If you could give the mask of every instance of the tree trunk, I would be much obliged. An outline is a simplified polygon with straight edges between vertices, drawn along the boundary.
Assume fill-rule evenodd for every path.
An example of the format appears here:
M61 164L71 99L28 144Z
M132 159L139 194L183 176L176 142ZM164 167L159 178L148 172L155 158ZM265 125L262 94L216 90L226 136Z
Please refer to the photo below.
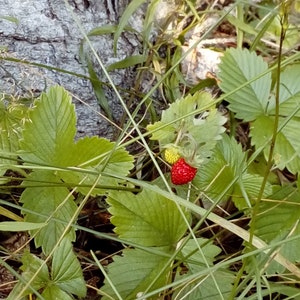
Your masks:
M117 24L118 20L129 0L66 0L66 4L64 0L0 0L0 56L8 58L1 60L0 71L0 92L22 97L29 97L33 95L37 95L51 85L59 84L65 87L73 96L77 111L78 119L78 136L95 135L110 137L114 131L113 126L102 118L99 113L103 113L98 103L89 80L83 77L76 76L59 71L58 69L88 76L86 64L80 57L80 46L83 40L83 36L76 22L77 20L86 34L92 29L107 24ZM139 49L139 43L137 37L132 34L126 34L119 39L116 58L113 52L113 34L91 37L92 44L103 63L108 65L130 55L137 54ZM112 74L112 78L116 86L128 89L134 80L134 73L128 70L121 70ZM122 107L111 89L107 87L105 92L114 118L118 120L123 112ZM14 59L19 59L33 63L45 65L59 69L41 67L10 61ZM100 80L107 81L102 72L99 64L95 63L94 68ZM139 26L142 22L142 13L138 13L130 26ZM91 53L86 43L84 49ZM7 18L12 16L16 21ZM92 53L89 57L94 60Z

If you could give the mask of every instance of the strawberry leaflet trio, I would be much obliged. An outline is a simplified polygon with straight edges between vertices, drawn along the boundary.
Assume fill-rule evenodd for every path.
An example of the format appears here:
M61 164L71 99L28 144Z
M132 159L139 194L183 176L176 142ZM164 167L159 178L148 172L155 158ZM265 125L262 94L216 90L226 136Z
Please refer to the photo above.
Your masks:
M174 185L181 185L191 182L197 174L197 169L207 160L211 157L211 153L215 146L218 140L222 139L222 134L225 130L223 125L227 120L217 109L210 94L206 92L198 92L193 95L189 95L172 103L169 108L162 112L161 121L148 125L147 130L152 134L151 139L158 141L166 162L171 165L171 180Z

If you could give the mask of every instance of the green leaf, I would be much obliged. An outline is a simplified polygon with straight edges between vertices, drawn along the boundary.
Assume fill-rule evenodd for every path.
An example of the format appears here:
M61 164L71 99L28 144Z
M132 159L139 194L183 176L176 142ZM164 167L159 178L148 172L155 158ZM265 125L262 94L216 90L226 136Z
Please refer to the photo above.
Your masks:
M6 105L3 98L0 101L0 176L4 174L9 167L10 164L16 164L17 155L16 153L19 148L19 140L21 136L21 130L23 125L28 118L28 108L21 104L12 102ZM2 181L0 179L0 184ZM5 181L3 179L3 184Z
M219 141L213 152L212 157L206 164L199 168L198 173L193 183L199 190L204 191L210 200L219 199L221 194L222 196L221 200L225 201L231 198L240 210L251 207L259 193L263 179L264 178L256 174L247 174L246 154L234 138L230 138L226 135L224 135L223 139ZM267 183L263 196L266 196L272 193L272 188L270 183Z
M80 139L75 143L73 145L73 153L70 154L66 160L66 164L70 166L79 167L81 168L98 165L102 161L103 161L113 148L113 145L114 144L103 138L99 138L95 136L91 137L85 137Z
M143 22L143 28L142 37L144 42L145 40L145 44L148 44L151 39L152 39L151 36L153 33L152 28L153 30L153 25L157 11L157 7L160 1L161 0L152 0L147 4L147 8L145 12L145 16Z
M7 218L18 222L22 222L24 221L23 218L18 215L9 209L7 209L0 205L0 215L1 215Z
M18 299L32 293L32 289L39 290L43 288L47 285L50 280L47 266L44 261L32 254L25 250L21 260L23 265L19 268L23 271L22 273L22 277L26 283L30 281L31 282L30 287L26 289L22 292L24 285L21 281L17 283L13 290L10 294L7 300L13 300Z
M187 230L187 225L177 206L170 200L154 192L145 189L137 195L127 192L110 192L107 202L112 206L108 209L112 215L111 222L116 226L115 231L122 239L142 245L147 246L174 246ZM189 219L188 215L185 216Z
M119 21L118 27L114 35L114 51L116 55L117 43L120 36L127 24L129 19L131 18L134 13L138 8L140 6L145 2L147 1L145 0L135 0L131 1L122 14L122 15Z
M66 238L64 238L54 252L52 261L51 280L49 276L48 268L44 261L26 251L22 257L22 263L21 270L23 271L22 276L24 283L31 282L30 287L36 290L44 289L42 295L46 300L59 299L72 299L71 294L83 297L86 295L86 287L79 262L73 252L71 242ZM8 299L13 300L18 299L20 295L24 296L32 293L32 289L28 288L22 293L24 285L23 283L19 282L15 287Z
M107 67L107 71L109 72L114 70L116 69L120 69L132 67L136 65L141 64L145 62L147 58L145 55L133 55L128 57L127 57L124 59L117 62L111 64Z
M272 14L271 12L268 16L268 18L264 18L263 15L259 21L259 25L261 26L257 26L256 22L254 20L253 28L255 25L255 27L258 31L251 45L249 50L251 51L255 51L255 49L258 49L258 46L261 42L261 40L273 21L276 16L275 9Z
M4 222L0 222L0 231L8 231L15 232L32 230L41 228L47 224L43 223L39 223L21 222L11 221L8 221Z
M259 76L267 70L267 64L262 61L262 58L246 50L231 49L226 52L221 64L220 69L221 88L227 93L236 90L234 94L228 96L229 106L232 111L236 113L237 118L243 119L245 121L254 121L251 130L250 134L252 138L251 142L257 149L263 148L266 159L269 155L270 142L274 133L274 119L276 102L274 96L269 96L271 83L270 74ZM278 133L275 147L274 162L279 169L287 168L291 173L296 174L300 169L300 138L298 132L300 117L300 92L298 75L300 70L300 65L294 65L286 68L281 77L279 99L279 124L280 132ZM247 81L258 77L258 79L246 86L242 87Z
M180 153L184 157L190 157L191 155L197 157L197 161L202 162L211 155L211 151L215 146L217 140L221 139L221 134L226 130L222 125L226 122L226 118L221 115L212 103L213 100L210 94L205 92L200 92L193 95L189 95L172 103L168 109L162 112L161 121L148 125L147 130L152 133L151 139L159 141L161 148L167 147L168 144L177 143ZM178 136L180 137L178 141Z
M229 93L236 90L236 92L228 96L226 100L230 103L229 108L236 113L236 117L245 121L250 121L254 120L258 117L265 114L268 108L269 102L269 97L271 86L271 74L269 73L262 76L260 75L268 69L268 66L261 56L257 56L254 52L250 52L245 49L237 49L231 48L226 51L224 56L222 59L219 67L220 71L219 77L221 81L220 86L224 93ZM251 80L255 80L248 85L241 87L241 86Z
M102 82L100 81L96 72L93 66L92 62L90 58L86 56L87 66L90 78L90 81L92 85L94 93L101 108L102 108L109 119L113 119L111 110L107 99L104 91Z
M260 206L260 212L257 216L255 224L254 233L256 235L269 244L284 240L288 237L295 237L300 235L300 231L299 220L300 216L299 207L299 203L300 195L299 190L291 186L287 186L282 188L269 197L269 201L264 201ZM299 262L299 255L300 239L298 238L291 241L285 241L279 248L279 253L283 255L287 259L292 262ZM280 273L284 272L284 268L276 262L273 259L271 263L268 267L267 272L274 274L276 272ZM262 259L262 263L265 264L267 257L262 253L258 258Z
M196 245L196 243L194 239L190 239L186 244L181 251L181 253L186 261L187 265L189 265L191 270L198 270L201 265L204 268L208 267L213 265L213 262L216 256L221 253L221 249L213 244L212 242L207 239L202 238L198 238L197 241L198 245Z
M49 282L49 277L47 265L46 264L45 265L43 260L30 253L26 251L23 255L21 260L23 265L19 268L23 271L22 275L26 282L30 280L34 277L34 274L37 274L34 279L33 286L37 289L41 288L48 280ZM41 265L42 267L38 274L37 272L39 268L40 269Z
M259 33L252 27L254 26L249 25L238 18L230 14L228 14L226 18L231 24L240 29L246 33L253 34L251 35L256 35Z
M271 283L270 281L268 282L269 286L268 290L264 290L267 292L265 296L269 295L268 296L272 293L277 293L281 295L279 296L283 295L287 296L286 299L300 300L299 289L298 287L294 286L288 286L284 283ZM248 300L254 300L254 298L250 299Z
M300 117L300 82L299 78L300 66L299 64L294 64L296 65L289 66L281 73L280 82L280 89L279 96L280 106L279 108L280 112L280 116L284 116L288 117L293 115L294 116ZM270 101L268 110L270 115L275 115L275 100L272 101Z
M74 294L80 297L84 297L86 294L86 286L83 277L80 264L73 252L71 241L66 238L64 238L56 249L53 256L51 273L51 277L56 286L57 286L62 290L70 294Z
M196 176L193 183L197 188L205 192L209 199L213 201L221 196L226 189L227 193L223 196L221 200L225 201L229 198L232 193L234 184L233 182L235 175L230 165L229 166L221 155L219 156L215 156L213 160L210 160L199 168Z
M170 265L166 268L169 258L164 256L159 256L158 254L154 254L137 249L124 249L122 256L114 256L114 262L109 264L108 269L108 275L113 284L121 296L123 300L130 300L136 298L137 294L142 293L147 290L148 292L165 285L168 283L168 275L170 271ZM107 279L104 282L104 287L100 289L102 293L109 296L104 296L102 300L113 299L117 299L116 295L109 283ZM149 285L156 279L156 280L149 290L148 289ZM158 299L158 295L148 299ZM161 273L160 273L164 267L166 269ZM161 275L157 278L157 274Z
M86 137L78 142L75 149L78 151L83 151L86 153L80 157L82 158L77 160L77 165L82 166L92 166L99 172L103 171L117 175L124 176L128 175L130 169L133 168L133 157L122 147L117 147L115 143L111 142L104 138L92 137L93 138ZM94 147L94 150L89 148Z
M286 33L283 42L283 50L287 50L291 49L295 47L299 41L299 31L298 26L296 26L292 24L287 24ZM281 31L282 25L281 18L278 13L277 15L273 20L265 34L265 38L274 42L278 45L280 44L281 35Z
M128 175L129 170L133 167L133 159L124 148L118 147L113 143L103 138L93 137L87 137L74 142L76 128L75 126L76 122L74 106L70 102L70 97L65 90L60 87L52 87L47 94L43 94L30 116L31 122L27 124L23 133L23 139L21 143L21 157L26 161L34 162L37 164L43 164L64 167L76 167L85 168L89 171L94 171L95 175L89 177L85 184L94 183L99 174L104 171L112 173L116 175L124 176ZM71 171L64 170L56 173L64 180L76 185L89 173ZM110 185L113 182L109 180ZM109 183L105 182L104 185Z
M95 136L93 137L86 137L78 140L73 146L75 153L71 153L66 160L66 163L70 166L74 166L82 168L87 167L96 167L100 169L101 165L106 172L115 172L120 175L127 175L129 171L133 166L133 157L122 147L116 147L116 144L104 138L95 137Z
M15 18L16 17L8 16L0 15L0 19L3 19L14 23L19 24L19 19Z
M60 222L68 223L76 212L77 207L73 200L73 196L70 196L69 190L65 187L51 187L52 183L57 184L61 181L50 171L44 171L40 170L39 172L34 172L29 175L27 185L31 184L36 186L34 187L27 187L21 196L20 200L23 204L23 213L25 216L24 221L34 223L47 223L47 225L37 230L30 230L30 234L35 237L35 244L37 247L42 246L44 254L49 254L63 233L67 225ZM75 240L75 232L73 228L66 234L71 240Z
M176 127L175 123L166 123L162 121L158 121L153 124L148 124L147 129L152 135L151 139L160 141L161 145L165 145L169 143L169 141L174 141L176 129ZM161 113L164 114L164 111Z
M282 170L282 169L287 168L291 173L295 174L300 171L300 136L299 134L300 118L296 117L291 119L283 126L285 122L284 118L279 118L279 128L283 127L281 131L277 134L277 138L275 146L274 155L274 160L277 167ZM258 118L253 123L251 131L252 143L257 148L264 147L264 154L267 159L269 153L270 145L270 141L273 134L274 121L273 117L262 116Z
M54 285L49 285L51 286L47 286L45 290L43 291L42 295L45 299L46 300L60 299L67 300L74 300L74 298L72 297L67 293L59 288L58 286Z
M109 188L118 188L121 181L101 174L104 171L117 176L126 176L133 165L133 157L123 148L102 138L94 137L87 137L74 142L76 120L74 107L71 103L70 97L65 90L59 87L52 87L47 94L43 94L30 115L30 122L25 127L21 144L21 157L29 163L42 164L40 168L35 169L27 178L25 182L26 188L21 197L26 222L40 223L47 222L47 225L39 230L31 230L31 235L35 234L35 242L37 246L42 246L44 252L49 253L65 229L66 225L54 220L56 218L66 223L74 216L77 207L73 201L73 197L69 193L68 187L75 187L81 184L86 185L77 189L86 195L94 183L100 178L99 184L104 188L94 189L93 194L107 193ZM51 171L43 170L44 164L56 167L72 167L77 171L63 168L59 171ZM68 234L71 239L75 238L74 228Z
M219 269L208 276L207 275L199 277L197 280L187 285L188 286L175 295L178 299L182 296L187 299L192 300L196 299L201 300L212 299L210 300L224 299L228 299L229 296L232 289L232 285L234 277L227 269ZM216 256L221 252L220 248L212 244L212 242L202 238L198 238L197 241L199 245L197 246L194 240L189 240L187 244L183 248L181 252L183 256L187 258L185 263L188 269L188 273L177 277L182 278L187 275L191 275L206 269L213 265L213 262ZM198 250L200 246L201 250Z
M97 27L96 27L89 31L87 35L89 37L93 36L97 36L107 34L115 33L118 27L117 25L107 24L101 26ZM128 26L126 26L123 28L127 31L135 32L135 31L132 27Z
M240 177L244 170L246 165L245 158L246 160L245 153L243 153L241 145L238 144L234 138L230 138L226 135L224 135L223 139L219 141L214 150L211 158L204 165L199 168L198 173L193 183L201 190L204 190L210 199L215 199L221 195L226 190L228 191L221 200L227 200L231 195L233 191L235 183L234 181L237 176Z
M81 172L73 171L59 171L58 173L65 183L72 185L79 185L78 189L81 193L86 194L90 192L90 188L97 180L97 187L92 192L93 195L100 194L106 194L110 187L117 187L121 181L102 174L99 179L99 174L104 172L118 176L126 177L129 173L129 170L133 168L133 158L122 146L115 149L116 145L113 143L103 138L93 137L85 137L77 142L74 147L74 155L69 157L68 164L82 168ZM81 187L79 183L86 185ZM87 172L83 172L85 168ZM95 174L88 173L89 171Z
M250 174L247 173L243 174L242 179L238 184L234 186L234 189L232 193L232 200L237 208L241 211L245 209L249 208L249 206L248 199L249 199L251 206L255 203L260 191L262 183L263 183L263 177L256 174ZM264 189L263 196L264 198L272 194L273 191L272 186L269 182L267 182ZM247 195L247 199L245 199L245 194Z
M56 86L49 89L47 94L43 93L38 101L35 102L35 109L32 110L30 114L30 121L25 124L23 135L23 140L21 140L21 147L22 151L20 155L22 159L30 163L39 164L46 164L58 166L66 166L65 161L71 152L73 141L76 131L76 120L74 107L71 102L71 98L67 92L61 87Z

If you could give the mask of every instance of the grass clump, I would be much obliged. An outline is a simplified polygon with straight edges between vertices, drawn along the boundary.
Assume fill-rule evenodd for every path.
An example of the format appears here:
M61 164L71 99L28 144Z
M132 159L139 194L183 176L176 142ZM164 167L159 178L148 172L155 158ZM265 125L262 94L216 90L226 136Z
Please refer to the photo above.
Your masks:
M298 1L248 3L238 0L222 7L217 3L197 5L195 1L178 1L170 4L170 13L162 22L155 18L164 1L151 1L147 8L143 32L138 32L142 42L141 52L106 68L94 51L95 58L124 109L124 118L115 124L119 131L114 141L101 137L85 137L76 140L76 114L69 94L62 86L53 86L28 105L8 95L2 98L0 104L1 155L0 159L1 189L0 211L1 217L0 230L8 236L20 231L18 241L10 248L7 241L3 244L0 262L11 282L14 277L19 283L11 285L8 299L99 299L299 299L300 295L297 285L300 277L299 262L299 181L297 176L300 169L299 110L299 56L296 38ZM116 26L95 29L85 35L85 42L93 49L88 37L100 34L114 33L115 48L123 30L133 31L128 25L129 18L145 1L135 1L130 3ZM128 99L123 98L109 75L115 69L136 67L136 81ZM197 174L185 184L171 184L172 167L180 158L193 167ZM91 58L86 54L89 75L101 106L108 118L112 119L113 113L108 106ZM204 59L217 53L219 63L207 66L204 78L198 73ZM147 75L153 79L149 88L139 93ZM176 155L176 160L164 160L171 149ZM136 102L134 109L128 103Z

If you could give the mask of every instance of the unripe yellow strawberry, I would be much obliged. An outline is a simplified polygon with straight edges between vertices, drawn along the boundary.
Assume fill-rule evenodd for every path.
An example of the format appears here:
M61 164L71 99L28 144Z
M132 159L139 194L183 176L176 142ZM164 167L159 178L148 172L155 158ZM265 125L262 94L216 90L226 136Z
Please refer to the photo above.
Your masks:
M167 162L172 165L173 164L177 162L179 160L180 156L177 149L173 147L172 147L165 149L164 155L166 162Z

